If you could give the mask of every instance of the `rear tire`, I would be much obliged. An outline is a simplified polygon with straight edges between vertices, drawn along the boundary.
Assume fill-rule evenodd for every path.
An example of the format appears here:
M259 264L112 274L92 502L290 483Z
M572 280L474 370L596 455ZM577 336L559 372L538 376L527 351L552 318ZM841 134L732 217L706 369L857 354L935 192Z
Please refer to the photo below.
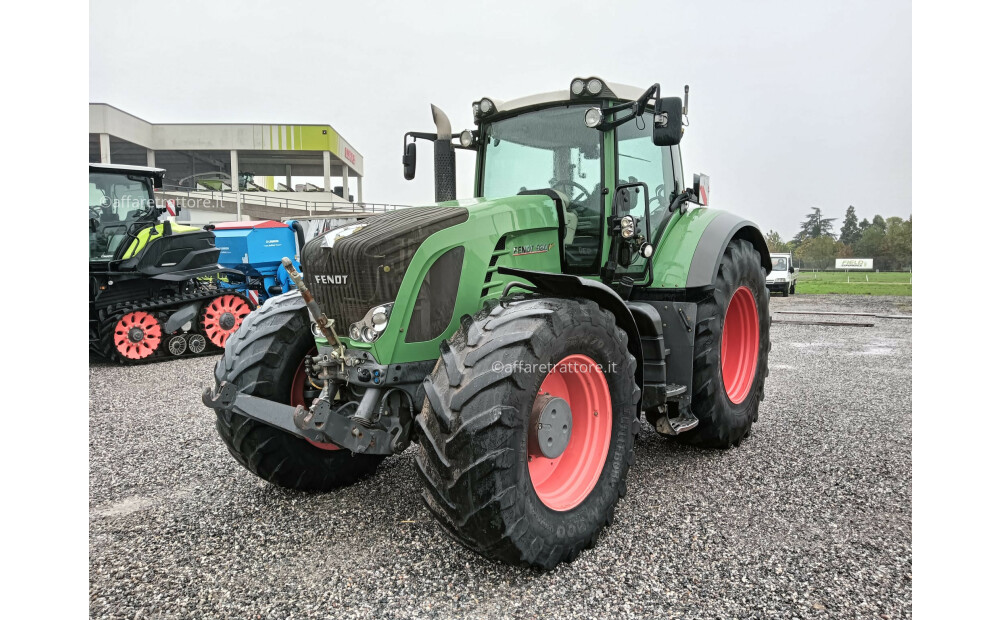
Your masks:
M680 441L707 448L727 448L740 443L750 432L751 426L758 419L760 401L764 399L764 381L768 374L769 334L770 319L768 305L769 296L759 253L746 240L734 240L728 245L716 275L713 292L698 304L698 319L695 338L692 411L699 420L698 427L677 436ZM725 339L731 341L726 349L728 363L724 368L723 345ZM727 333L726 322L732 323ZM756 346L749 345L755 339ZM754 326L757 336L753 338Z
M225 381L235 384L242 392L284 404L293 404L293 400L301 401L301 395L293 395L293 384L304 358L315 346L304 301L296 290L270 299L263 306L248 316L226 342L225 351L215 368L216 386ZM385 457L381 455L362 455L332 446L318 447L299 437L237 414L217 410L217 432L232 455L243 467L270 483L287 488L305 491L326 491L353 483L371 474Z
M492 560L550 568L573 559L585 548L595 545L599 532L612 522L614 507L626 491L626 474L634 459L633 446L639 427L636 414L640 393L634 379L636 360L628 353L626 333L616 326L613 316L592 301L543 298L513 299L463 318L462 328L442 346L442 356L424 385L428 397L417 420L419 447L416 463L426 505L445 529L464 546ZM559 481L561 461L546 462L538 457L528 465L533 440L528 431L532 408L543 383L571 356L587 357L601 368L587 385L602 395L608 410L595 416L591 430L573 436L561 455L575 472L578 461L589 483L577 486ZM588 428L591 412L583 410L571 391L566 398L570 402L573 429ZM548 480L540 479L538 465L555 467ZM598 433L600 446L591 441L591 432Z

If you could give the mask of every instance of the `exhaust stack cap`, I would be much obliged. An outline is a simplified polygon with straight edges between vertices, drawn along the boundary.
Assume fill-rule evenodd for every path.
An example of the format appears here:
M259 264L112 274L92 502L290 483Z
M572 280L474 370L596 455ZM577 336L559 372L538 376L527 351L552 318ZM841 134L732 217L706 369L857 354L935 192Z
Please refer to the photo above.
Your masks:
M442 140L451 140L452 130L450 121L445 113L435 105L431 104L432 117L437 129L437 139Z

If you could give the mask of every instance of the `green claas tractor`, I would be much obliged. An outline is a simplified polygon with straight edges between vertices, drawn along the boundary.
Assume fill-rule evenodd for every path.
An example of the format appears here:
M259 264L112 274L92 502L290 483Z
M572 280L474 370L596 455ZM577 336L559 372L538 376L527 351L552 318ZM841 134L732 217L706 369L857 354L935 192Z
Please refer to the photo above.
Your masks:
M242 275L218 264L220 250L216 247L214 233L199 228L175 224L161 218L169 208L155 205L154 188L161 187L165 170L151 167L90 163L89 168L89 294L90 302L89 335L91 352L118 363L134 364L186 356L217 353L255 306L242 292L219 289L215 276L221 272Z
M687 117L687 97L660 97L658 85L643 89L578 77L565 89L508 101L486 98L473 103L476 130L454 133L446 116L432 105L436 133L410 132L404 138L404 177L414 178L417 139L433 141L436 204L391 212L330 231L305 245L295 291L269 299L229 340L202 401L216 411L218 432L236 460L261 478L287 488L323 492L372 474L382 460L416 443L415 462L424 502L441 525L463 545L491 559L550 568L595 544L624 492L642 414L660 434L706 448L728 448L748 437L763 398L770 339L766 277L771 265L764 239L754 223L708 207L708 177L696 175L692 189L685 189L679 145ZM475 198L456 200L455 148L476 152Z

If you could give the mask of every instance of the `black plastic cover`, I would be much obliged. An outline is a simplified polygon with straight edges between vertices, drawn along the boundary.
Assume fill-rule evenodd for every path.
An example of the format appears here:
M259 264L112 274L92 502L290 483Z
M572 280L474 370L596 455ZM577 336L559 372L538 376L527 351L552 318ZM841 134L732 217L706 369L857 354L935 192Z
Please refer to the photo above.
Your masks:
M350 236L337 237L338 228L308 242L302 252L302 264L306 284L326 315L335 320L335 327L344 333L351 324L363 318L370 308L394 301L401 286L404 275L420 245L435 232L465 222L468 218L468 210L458 207L411 207L372 217L351 226L364 225Z
M464 246L459 246L449 250L440 256L428 271L419 290L405 339L406 342L422 342L440 337L451 321L456 301L464 257Z

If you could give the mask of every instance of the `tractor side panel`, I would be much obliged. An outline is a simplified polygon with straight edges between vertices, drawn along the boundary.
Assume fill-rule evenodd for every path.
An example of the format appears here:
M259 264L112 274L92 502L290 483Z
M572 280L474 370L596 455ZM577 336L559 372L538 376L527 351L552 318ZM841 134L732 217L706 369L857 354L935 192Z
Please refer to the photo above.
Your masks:
M440 341L450 337L459 328L461 315L478 313L485 299L499 297L509 277L499 275L496 270L502 265L559 273L560 261L557 239L559 224L553 201L546 196L519 196L493 201L480 198L448 202L440 205L464 207L469 213L464 222L439 230L424 240L414 255L399 285L385 332L374 344L367 344L344 339L351 348L368 350L380 363L399 363L432 360L438 358ZM434 303L446 306L454 304L447 326L439 333L433 334L420 326L411 331L410 323L418 305L427 303L425 280L436 264L441 272L458 280L457 286L441 287L450 295L455 290L454 299L433 299ZM455 268L456 248L462 248L460 270ZM414 341L415 333L425 339ZM345 324L339 334L347 331ZM446 263L438 263L443 256Z

